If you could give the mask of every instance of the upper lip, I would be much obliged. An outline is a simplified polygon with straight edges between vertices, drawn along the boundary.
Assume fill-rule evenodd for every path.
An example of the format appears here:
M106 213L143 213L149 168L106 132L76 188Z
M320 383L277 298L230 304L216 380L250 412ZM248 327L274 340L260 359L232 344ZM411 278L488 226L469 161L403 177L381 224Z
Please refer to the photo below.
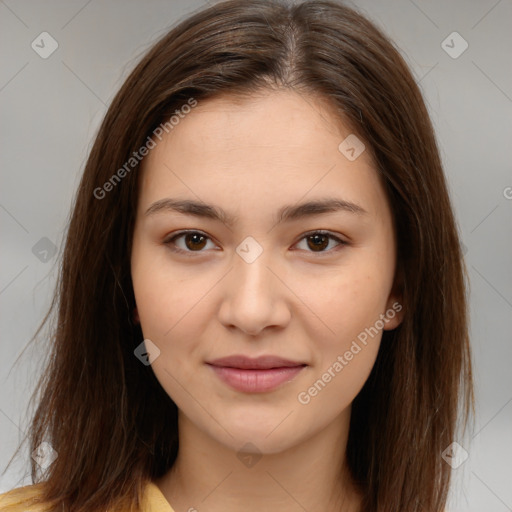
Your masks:
M220 367L227 367L243 369L266 369L288 367L306 366L306 363L289 360L276 356L270 355L266 355L255 358L250 358L243 355L235 355L217 359L212 361L208 361L207 364Z

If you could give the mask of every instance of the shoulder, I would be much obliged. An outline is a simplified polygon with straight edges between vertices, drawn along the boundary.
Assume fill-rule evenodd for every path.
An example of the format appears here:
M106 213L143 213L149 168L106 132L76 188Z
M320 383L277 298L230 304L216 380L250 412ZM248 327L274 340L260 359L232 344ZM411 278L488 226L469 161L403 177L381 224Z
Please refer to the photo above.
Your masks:
M0 512L51 512L51 508L42 500L44 483L38 484L30 485L14 489L6 493L0 495ZM148 482L145 487L142 510L149 512L173 512L172 508L163 495L158 487L152 482Z
M30 485L14 489L6 493L0 494L0 512L44 512L50 509L43 503L42 496L43 484L39 483L39 484Z
M148 482L145 489L143 501L142 508L145 512L175 512L171 506L166 499L162 493L159 487L153 482Z

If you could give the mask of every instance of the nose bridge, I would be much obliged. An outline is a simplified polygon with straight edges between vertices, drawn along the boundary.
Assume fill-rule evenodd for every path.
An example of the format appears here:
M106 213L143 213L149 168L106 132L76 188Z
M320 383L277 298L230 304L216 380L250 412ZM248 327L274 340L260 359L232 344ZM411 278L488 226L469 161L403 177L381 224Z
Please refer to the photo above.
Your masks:
M265 248L252 237L247 237L236 249L237 254L234 260L233 278L235 281L235 288L239 300L250 300L254 302L261 300L268 302L272 295L275 287L273 281L275 279L272 273L267 267L272 267L271 249Z
M282 323L287 317L285 304L279 304L284 299L280 295L283 290L274 274L276 265L272 258L272 249L264 249L262 245L249 237L237 247L233 262L233 267L227 282L228 289L221 310L221 321L227 325L234 325L247 332L256 333L268 326Z

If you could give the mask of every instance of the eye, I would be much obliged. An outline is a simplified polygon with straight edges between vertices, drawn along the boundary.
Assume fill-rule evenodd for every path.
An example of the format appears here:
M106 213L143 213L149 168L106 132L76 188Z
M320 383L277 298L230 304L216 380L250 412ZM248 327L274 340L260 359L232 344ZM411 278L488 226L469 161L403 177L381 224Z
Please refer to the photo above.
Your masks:
M167 239L163 243L175 252L184 253L205 252L201 250L206 246L208 240L212 240L205 234L198 231L182 231ZM330 252L325 250L329 245L330 241L335 241L338 247L347 245L349 244L338 237L326 231L313 231L303 236L300 241L305 240L308 248L313 248L310 252L315 252L319 253ZM176 241L183 238L184 246L179 247Z
M170 249L176 252L186 253L187 252L204 252L200 250L206 246L206 240L211 240L208 236L201 232L197 231L183 231L179 233L164 241L164 244L168 245ZM177 247L175 241L182 238L184 239L185 247Z
M349 244L338 237L326 231L316 231L305 234L301 240L301 243L304 239L308 248L313 248L312 252L318 252L322 253L329 252L333 252L330 250L326 251L325 249L329 246L330 241L333 240L338 244L334 250L338 250L342 246L348 245Z

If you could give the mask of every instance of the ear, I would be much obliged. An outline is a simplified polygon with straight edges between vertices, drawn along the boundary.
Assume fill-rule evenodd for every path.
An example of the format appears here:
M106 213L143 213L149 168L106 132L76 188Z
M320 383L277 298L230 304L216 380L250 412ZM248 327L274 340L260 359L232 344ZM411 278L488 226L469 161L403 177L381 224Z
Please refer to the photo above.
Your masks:
M138 314L138 310L136 306L133 311L132 317L135 324L139 324L140 323L140 319Z
M404 277L402 268L399 268L396 273L394 282L386 304L385 319L385 323L384 330L392 330L399 326L402 323L405 311L405 307L403 303Z

